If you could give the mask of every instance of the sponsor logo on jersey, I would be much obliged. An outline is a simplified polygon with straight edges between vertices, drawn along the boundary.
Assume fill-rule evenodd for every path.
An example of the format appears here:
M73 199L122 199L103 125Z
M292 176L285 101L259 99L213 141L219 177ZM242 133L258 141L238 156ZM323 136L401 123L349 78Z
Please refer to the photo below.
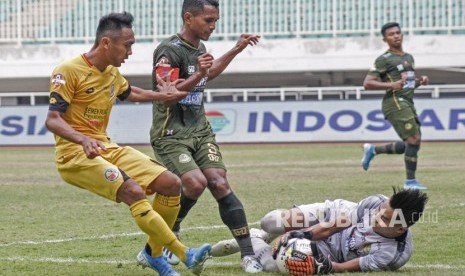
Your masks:
M109 168L105 170L104 175L105 179L110 182L114 182L118 179L120 174L119 170L118 170L114 168Z
M64 76L62 74L58 73L59 74L55 74L52 78L52 80L51 82L54 86L56 88L60 87L62 85L66 84L66 82Z
M180 104L188 106L200 106L202 103L203 97L203 93L201 92L190 92L187 96L180 101L179 102Z
M194 73L195 71L195 66L191 65L189 65L188 68L188 73L189 75Z
M179 162L182 163L187 163L191 161L191 157L186 154L183 154L179 155Z

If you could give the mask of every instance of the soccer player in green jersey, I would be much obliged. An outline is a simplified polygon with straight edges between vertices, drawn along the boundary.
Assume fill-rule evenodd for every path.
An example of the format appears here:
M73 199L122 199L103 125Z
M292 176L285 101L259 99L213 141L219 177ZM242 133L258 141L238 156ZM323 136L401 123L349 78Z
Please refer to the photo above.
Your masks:
M172 72L172 79L184 79L175 86L182 91L189 91L188 95L182 100L168 103L155 102L153 106L153 122L150 133L152 146L155 154L169 169L180 177L182 181L181 208L173 229L174 233L179 233L181 222L207 187L218 203L220 216L240 246L243 270L248 273L262 272L262 266L255 258L244 208L241 202L231 189L226 176L226 168L223 162L220 150L211 127L206 117L203 100L205 83L220 75L235 57L249 45L258 44L259 36L248 34L242 34L233 48L217 59L207 52L205 45L201 42L208 40L214 30L219 19L219 0L184 0L182 8L183 27L181 31L161 42L154 52L153 69L153 80L156 85L156 74L164 76L166 72ZM168 250L163 251L172 265L178 262Z
M415 73L414 62L413 56L405 52L402 47L403 37L399 24L394 22L384 24L381 30L384 41L388 44L389 49L376 59L374 66L369 71L363 83L365 89L370 90L386 90L382 103L382 110L385 117L392 125L395 130L402 141L398 141L384 145L376 146L367 143L363 145L364 153L362 161L362 165L365 170L368 170L370 163L376 154L404 154L404 159L407 179L404 183L404 188L423 189L427 188L418 182L415 175L417 167L418 152L420 148L421 140L421 135L420 124L413 100L414 90L421 85L428 85L430 79L426 76L417 77Z
M55 152L57 169L62 178L71 185L84 189L115 202L123 202L128 205L133 218L140 229L148 235L148 243L137 256L137 261L140 266L153 268L162 276L175 276L180 275L173 270L162 255L162 247L166 247L177 254L189 269L195 274L199 275L211 249L211 245L205 244L198 248L188 248L180 242L172 232L171 228L179 211L181 182L179 178L159 163L131 147L121 147L109 138L106 131L112 108L117 99L138 102L149 102L154 101L163 102L177 100L188 94L175 89L175 84L157 77L159 93L128 85L128 81L120 74L118 68L132 53L132 45L136 42L132 28L133 16L129 13L122 13L112 13L101 18L97 29L95 43L89 52L77 56L58 65L54 70L50 86L50 102L46 122L47 128L55 134L56 145ZM146 196L155 194L153 202L149 203Z

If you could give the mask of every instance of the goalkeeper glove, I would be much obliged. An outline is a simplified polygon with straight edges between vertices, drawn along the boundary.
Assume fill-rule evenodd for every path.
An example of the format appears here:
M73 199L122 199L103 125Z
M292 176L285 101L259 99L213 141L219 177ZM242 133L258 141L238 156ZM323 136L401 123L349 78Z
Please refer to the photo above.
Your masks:
M275 260L281 247L286 246L287 246L289 240L293 239L294 238L300 238L298 239L304 238L310 240L314 234L310 231L297 230L293 230L283 234L273 248L272 256Z
M334 272L334 271L331 260L329 258L322 255L314 259L314 263L315 273L313 274L329 274Z
M307 256L304 261L290 259L290 258L286 259L286 265L290 275L300 276L307 275L325 274L329 274L334 272L331 261L328 258L321 256L317 259L312 256Z

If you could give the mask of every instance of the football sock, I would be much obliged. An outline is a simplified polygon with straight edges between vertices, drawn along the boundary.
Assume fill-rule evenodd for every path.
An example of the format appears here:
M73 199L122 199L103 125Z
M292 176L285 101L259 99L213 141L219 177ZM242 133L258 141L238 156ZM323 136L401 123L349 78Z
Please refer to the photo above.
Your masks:
M134 219L141 230L147 234L150 238L154 240L157 246L163 246L167 247L170 251L177 255L181 260L185 261L186 256L187 247L178 241L176 237L168 226L164 220L158 213L154 211L152 207L149 203L147 199L143 199L136 202L130 206L130 210ZM148 253L152 256L152 252L147 248ZM161 250L160 253L161 256Z
M406 146L404 158L406 170L407 179L415 179L415 174L417 166L417 161L418 155L417 155L420 148L420 146L418 145L407 144Z
M180 196L167 196L159 194L156 194L152 206L154 211L158 213L164 220L170 229L173 227L175 221L180 208ZM151 249L152 256L160 256L162 251L162 246L157 245L157 241L152 238L154 237L149 236L148 243Z
M191 199L185 196L184 193L181 193L180 208L180 209L175 222L172 228L174 232L179 232L180 230L180 225L182 221L187 215L191 208L196 204L197 200Z
M401 141L397 141L395 142L379 146L376 146L375 149L376 154L383 154L381 153L390 154L402 154L405 152L405 148L406 148L405 142Z
M254 251L251 243L250 234L245 213L242 203L239 200L232 191L231 193L224 197L218 200L219 208L220 215L222 220L227 226L230 230L233 236L236 240L238 244L241 249L241 258L248 255L254 255Z

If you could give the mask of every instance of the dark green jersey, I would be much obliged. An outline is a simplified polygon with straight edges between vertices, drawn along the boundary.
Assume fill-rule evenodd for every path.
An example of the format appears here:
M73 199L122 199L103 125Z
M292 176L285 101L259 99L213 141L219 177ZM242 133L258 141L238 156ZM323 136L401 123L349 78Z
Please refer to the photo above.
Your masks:
M207 76L201 80L187 96L172 107L166 108L162 103L154 102L153 107L153 121L150 134L152 144L156 139L165 138L186 138L203 136L208 134L212 131L206 117L203 101L203 97ZM206 52L204 44L200 43L199 47L195 48L187 42L181 39L180 35L175 35L161 42L159 46L155 49L153 59L153 72L152 77L154 81L154 91L156 87L156 81L155 74L157 73L162 76L171 70L173 70L171 78L172 80L180 78L186 79L198 70L198 56Z
M387 51L376 59L374 66L369 70L368 74L376 77L385 82L394 82L404 78L405 84L402 90L396 90L388 89L383 97L382 108L383 112L386 116L392 112L413 106L413 98L414 90L416 87L414 63L413 56L407 53L403 55L398 55Z

